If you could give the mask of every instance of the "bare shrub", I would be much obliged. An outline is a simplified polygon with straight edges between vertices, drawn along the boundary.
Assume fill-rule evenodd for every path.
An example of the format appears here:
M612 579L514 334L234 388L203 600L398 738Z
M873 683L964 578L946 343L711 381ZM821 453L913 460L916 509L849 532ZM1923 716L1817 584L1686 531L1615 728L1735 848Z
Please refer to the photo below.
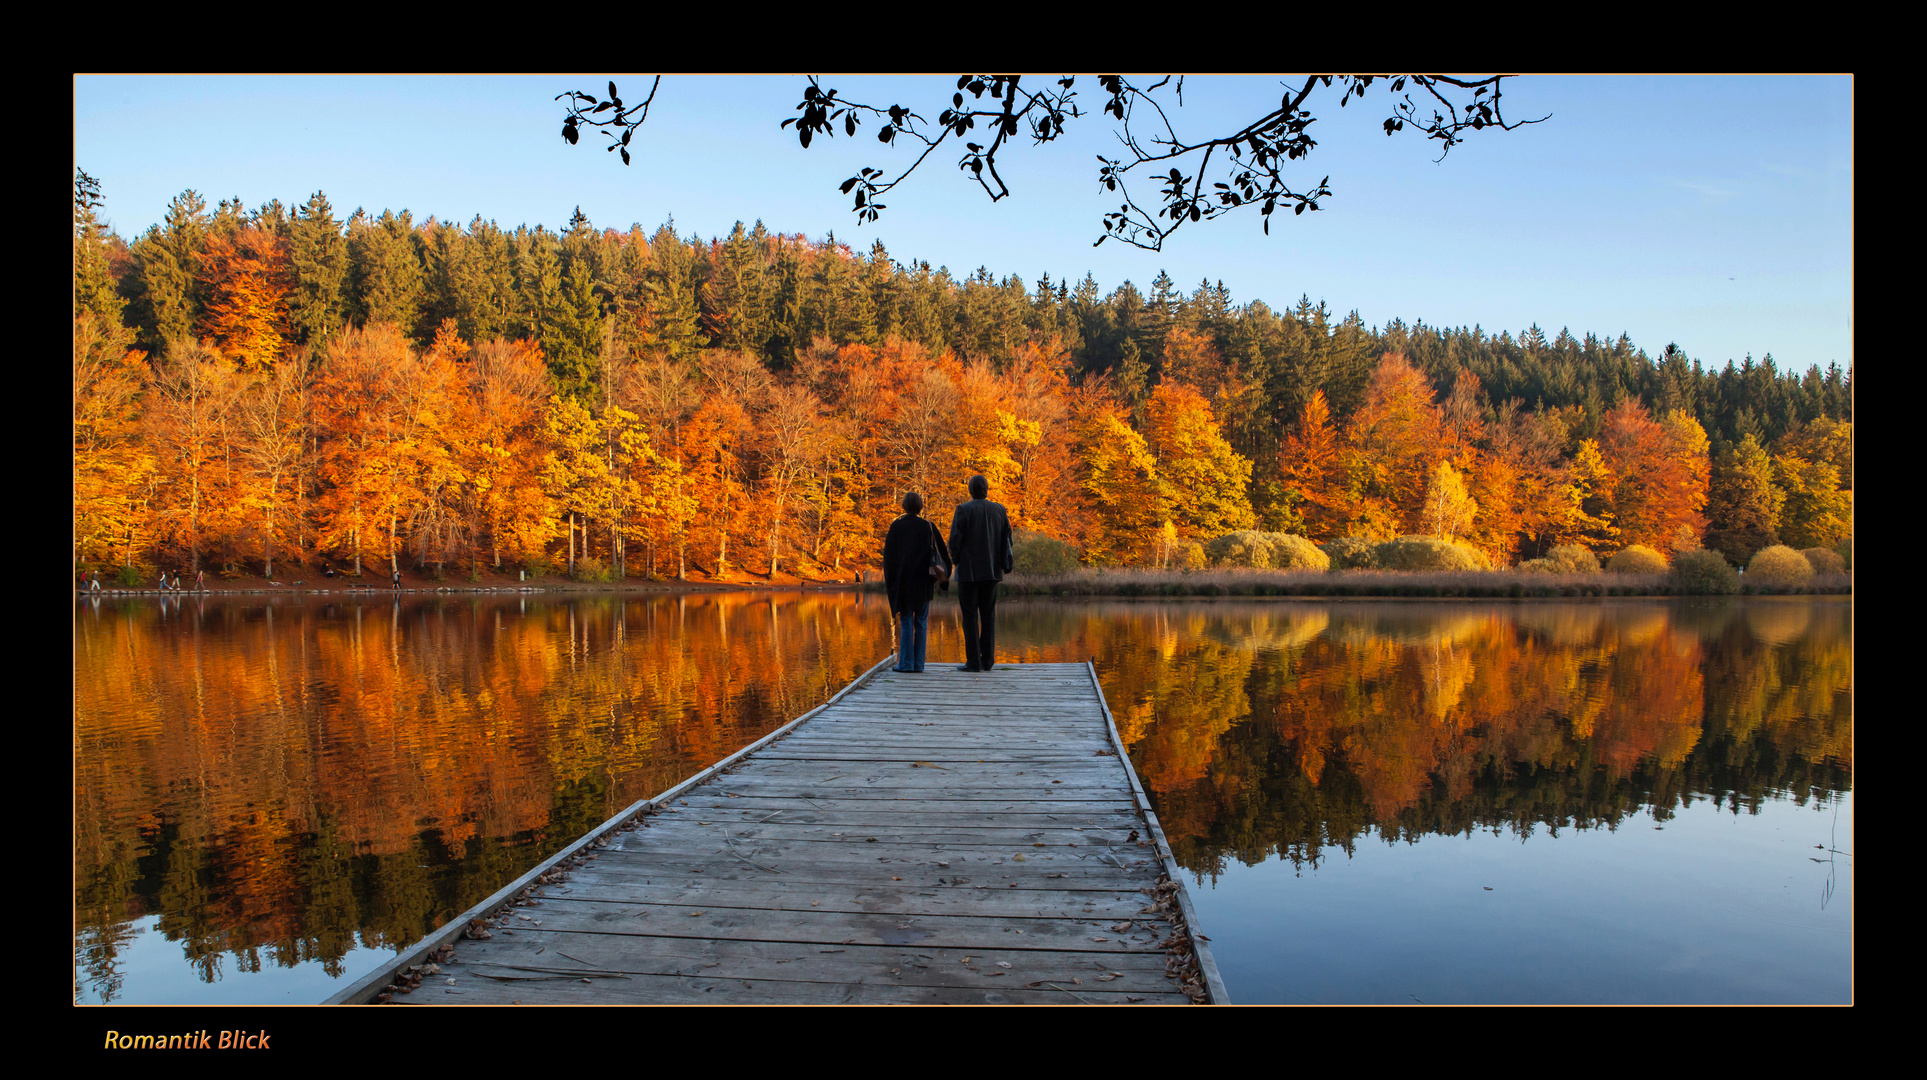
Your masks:
M1378 545L1378 565L1380 569L1410 571L1476 571L1490 569L1489 561L1483 553L1466 545L1433 537L1403 536Z
M1605 568L1610 573L1642 573L1663 574L1670 568L1667 560L1658 552L1643 545L1632 545L1615 554L1607 562Z
M1846 567L1845 561L1839 553L1831 549L1816 547L1800 551L1806 557L1816 575L1836 575L1845 573Z
M1814 568L1802 553L1784 545L1773 545L1756 552L1747 568L1746 579L1747 584L1773 586L1801 586L1809 583L1814 575Z
M1014 572L1028 574L1060 574L1075 570L1081 564L1076 549L1066 542L1028 531L1018 531L1014 545Z
M1177 556L1177 560L1181 568L1186 571L1196 571L1204 569L1208 563L1204 547L1196 541L1191 541L1182 545Z
M1327 570L1331 559L1316 545L1306 538L1293 534L1242 530L1214 538L1205 547L1211 565L1263 569L1300 569Z
M1674 559L1671 572L1675 589L1683 594L1731 594L1738 590L1738 575L1719 553L1702 549L1679 553Z

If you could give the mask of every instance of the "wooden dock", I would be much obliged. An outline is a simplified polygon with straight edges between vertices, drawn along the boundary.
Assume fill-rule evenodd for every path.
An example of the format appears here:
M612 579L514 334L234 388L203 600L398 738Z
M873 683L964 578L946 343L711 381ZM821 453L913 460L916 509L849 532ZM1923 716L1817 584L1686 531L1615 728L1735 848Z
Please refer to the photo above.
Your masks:
M822 706L664 793L630 808L330 1001L335 1003L476 1004L663 1004L1224 1003L1227 997L1177 868L1115 729L1090 664L1005 664L988 673L962 673L945 664L914 675L894 673L888 657Z

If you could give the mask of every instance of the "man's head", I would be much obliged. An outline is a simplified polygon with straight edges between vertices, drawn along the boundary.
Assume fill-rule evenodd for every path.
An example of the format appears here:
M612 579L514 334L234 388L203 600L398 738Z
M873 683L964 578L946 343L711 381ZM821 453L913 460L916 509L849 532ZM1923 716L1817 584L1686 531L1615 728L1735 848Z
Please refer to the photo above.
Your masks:
M904 496L901 504L905 513L914 516L920 514L923 507L923 500L919 492L911 491Z
M968 483L968 490L973 499L986 499L989 490L987 480L982 474L972 476Z

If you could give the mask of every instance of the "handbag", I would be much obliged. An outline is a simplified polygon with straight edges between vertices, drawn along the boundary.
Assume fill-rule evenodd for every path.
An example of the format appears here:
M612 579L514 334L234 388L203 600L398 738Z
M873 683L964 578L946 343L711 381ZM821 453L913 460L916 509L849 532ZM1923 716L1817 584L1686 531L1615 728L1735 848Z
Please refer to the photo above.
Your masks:
M946 584L950 576L951 568L943 556L938 535L934 524L928 523L932 533L932 542L930 550L929 571L930 576L934 582L940 585Z

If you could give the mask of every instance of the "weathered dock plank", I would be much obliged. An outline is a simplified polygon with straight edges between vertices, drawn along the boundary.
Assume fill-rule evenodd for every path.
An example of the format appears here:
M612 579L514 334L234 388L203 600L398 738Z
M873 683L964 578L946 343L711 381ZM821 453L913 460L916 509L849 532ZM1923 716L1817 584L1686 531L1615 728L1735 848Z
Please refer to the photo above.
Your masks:
M887 659L816 710L654 799L636 805L334 1000L417 1004L940 1003L1170 1004L1226 998L1162 833L1117 735L1091 666L1084 664L1005 664L988 673L961 673L946 666L911 676L884 670Z

